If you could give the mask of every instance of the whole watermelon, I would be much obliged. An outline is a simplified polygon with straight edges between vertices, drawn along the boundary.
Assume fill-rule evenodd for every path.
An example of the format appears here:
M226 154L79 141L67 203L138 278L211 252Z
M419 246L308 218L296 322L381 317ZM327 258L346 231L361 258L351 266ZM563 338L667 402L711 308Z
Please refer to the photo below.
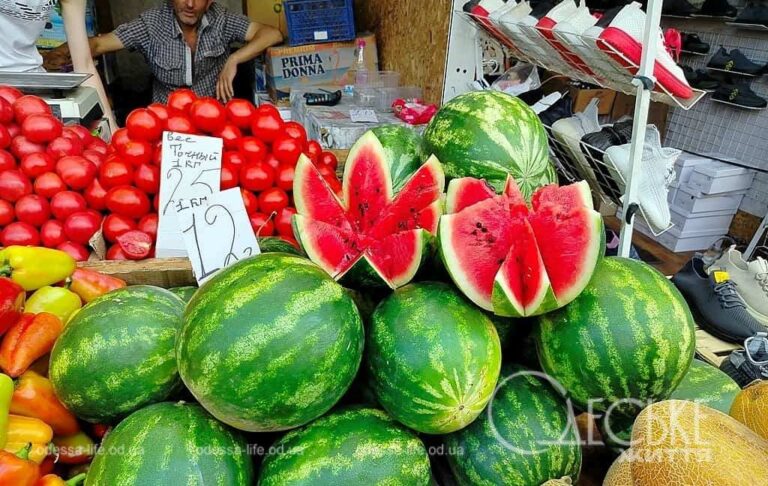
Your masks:
M260 472L259 486L364 485L393 485L426 486L430 484L430 463L425 446L415 434L397 423L382 411L370 408L355 408L335 412L319 419L301 429L291 431L271 447L272 452L266 457Z
M500 371L501 359L500 341L494 325L482 311L475 307L453 288L443 283L419 283L403 287L381 302L373 314L368 337L367 360L375 393L382 406L398 421L417 431L432 434L442 434L459 430L473 421L482 411L492 394Z
M660 273L648 265L638 261L621 258L604 258L599 263L590 283L579 297L566 307L541 317L536 332L538 354L543 370L558 381L569 393L574 402L584 409L590 406L595 410L604 412L615 403L614 413L632 418L649 401L667 399L682 380L692 361L695 349L694 322L688 306L679 291Z
M298 256L303 256L299 249L292 244L281 238L277 237L261 237L257 239L261 253L273 253L277 252L290 254Z
M361 318L351 297L321 269L307 259L281 253L268 253L245 259L221 271L203 285L187 305L177 347L177 355L181 377L189 390L212 415L231 426L248 431L279 431L301 426L327 412L343 395L353 380L361 362L364 339Z
M90 302L71 319L56 342L51 353L49 375L57 396L77 416L90 422L109 423L146 405L166 399L180 384L174 350L178 331L181 327L184 302L170 291L154 286L132 286L113 291Z
M536 113L520 99L501 92L485 90L463 94L446 103L437 113L424 132L425 153L436 155L443 164L446 176L450 178L471 177L485 179L493 185L498 192L502 192L508 173L514 177L527 200L537 188L557 182L556 172L549 158L548 139L544 128Z
M676 389L670 396L671 399L695 401L725 413L730 411L732 403L741 389L736 382L721 370L700 360L694 359L689 369Z
M537 486L549 480L568 476L574 480L578 479L581 463L581 447L573 413L569 408L564 396L560 394L536 372L529 371L517 366L504 366L497 390L486 410L469 426L446 437L449 463L459 484L463 486L488 486L508 484Z
M91 465L86 478L85 486L196 485L236 486L252 484L254 476L252 462L248 454L248 445L244 439L216 420L197 404L173 403L165 402L152 405L135 412L122 421L106 436Z
M390 173L392 181L393 191L397 193L422 164L427 160L428 156L424 152L423 141L418 133L411 128L401 125L389 124L376 127L371 130L379 140L384 148L385 156L390 168Z
M181 298L184 302L188 302L192 297L197 290L197 286L184 286L180 287L176 287L167 289Z

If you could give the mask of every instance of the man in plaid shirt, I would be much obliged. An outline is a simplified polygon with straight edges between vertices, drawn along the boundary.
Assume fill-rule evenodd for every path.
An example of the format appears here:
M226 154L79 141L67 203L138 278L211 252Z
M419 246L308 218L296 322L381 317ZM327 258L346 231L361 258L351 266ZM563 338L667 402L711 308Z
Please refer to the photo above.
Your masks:
M282 41L282 34L273 27L250 21L246 16L232 13L212 0L163 0L163 4L141 14L137 19L119 26L111 33L90 39L90 46L94 56L123 49L136 50L142 53L150 66L154 78L153 89L153 102L165 103L171 92L182 87L190 87L197 95L215 97L226 102L234 96L233 81L239 64L253 59L267 48ZM229 45L236 42L246 44L230 55Z

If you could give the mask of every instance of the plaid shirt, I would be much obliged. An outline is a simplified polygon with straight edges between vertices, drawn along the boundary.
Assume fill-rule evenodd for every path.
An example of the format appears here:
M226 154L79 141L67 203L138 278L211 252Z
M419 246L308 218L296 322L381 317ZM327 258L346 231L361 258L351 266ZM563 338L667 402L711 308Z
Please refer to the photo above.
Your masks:
M215 96L215 89L218 77L229 55L229 45L234 42L245 42L245 37L251 22L246 16L232 13L214 2L202 18L198 31L198 38L196 52L192 53L183 36L170 1L164 1L162 5L144 12L133 21L121 25L114 31L126 49L141 51L150 66L154 78L153 85L153 102L167 103L168 94L181 87L190 87L200 96Z

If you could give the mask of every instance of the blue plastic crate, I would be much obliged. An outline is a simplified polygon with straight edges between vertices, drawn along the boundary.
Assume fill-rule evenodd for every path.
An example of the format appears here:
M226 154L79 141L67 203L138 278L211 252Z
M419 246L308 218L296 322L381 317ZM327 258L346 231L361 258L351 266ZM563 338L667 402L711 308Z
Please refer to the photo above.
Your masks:
M289 45L294 46L326 42L349 41L356 38L353 5L353 0L283 0L284 10L286 16L288 31Z

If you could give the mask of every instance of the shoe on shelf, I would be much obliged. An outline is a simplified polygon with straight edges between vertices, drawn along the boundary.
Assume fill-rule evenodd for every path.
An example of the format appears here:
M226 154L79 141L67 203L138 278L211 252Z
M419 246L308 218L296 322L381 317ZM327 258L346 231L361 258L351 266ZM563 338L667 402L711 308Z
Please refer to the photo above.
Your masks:
M557 23L553 30L554 37L570 49L578 58L581 64L589 68L589 74L595 77L601 84L605 84L612 76L614 69L604 55L595 48L594 41L590 42L582 35L594 27L598 21L583 2L575 14L568 18Z
M686 0L665 0L662 7L662 15L684 17L689 17L698 11L698 9Z
M639 3L634 2L619 12L607 27L603 30L597 42L597 46L633 75L637 73L641 58L643 48L642 41L646 19L646 15L641 9ZM670 54L664 47L663 36L659 31L657 55L654 65L654 75L657 80L657 86L673 95L683 99L688 99L693 96L693 92L684 75L683 71L675 62Z
M558 120L570 117L573 115L572 107L573 101L570 95L566 94L559 99L549 107L539 114L539 117L544 125L550 127Z
M766 108L768 105L768 101L753 92L747 83L726 83L724 82L716 89L711 98L718 102L732 105L740 108L757 110Z
M527 42L535 46L543 55L537 59L541 63L546 67L561 73L568 73L573 69L548 41L536 27L540 20L546 16L555 6L550 0L543 0L531 8L530 14L520 20L518 24L521 34Z
M685 52L699 54L708 54L711 46L707 43L702 41L697 34L693 33L682 33L682 51Z
M531 13L532 8L528 2L524 0L516 4L512 2L508 2L509 8L500 9L491 14L490 18L495 27L499 30L501 34L507 37L523 55L533 59L541 59L545 54L523 34L519 25L520 21Z
M563 0L549 11L546 15L539 20L535 27L539 32L567 63L571 68L584 73L590 76L596 75L589 67L585 61L572 51L568 45L562 43L555 35L554 30L558 24L568 19L574 18L578 14L580 9L575 0ZM589 14L588 10L585 5L583 9Z
M693 14L693 16L708 17L714 17L734 19L737 15L737 9L725 0L706 0L701 7L698 13Z
M678 288L689 304L696 321L702 329L715 336L726 341L738 344L760 332L768 332L766 328L751 316L747 310L744 302L737 292L737 286L731 281L727 272L717 271L708 276L705 271L703 262L700 258L694 257L670 280Z
M743 349L734 350L721 364L719 368L736 382L742 389L756 380L768 380L768 335L765 333L759 333L745 340Z
M734 245L724 252L721 257L708 268L709 273L722 270L726 271L736 285L739 294L745 302L748 312L763 325L768 326L768 261L759 257L749 263L745 261L742 254Z
M632 119L626 120L614 123L611 127L613 131L618 137L620 144L625 144L630 143L631 140L634 123Z
M735 21L737 23L756 25L762 25L768 27L768 5L764 3L753 2L749 2L743 10L739 14Z
M750 76L755 76L761 74L765 66L756 63L750 60L738 49L734 49L729 52L722 45L715 53L708 63L707 68L709 69L728 72L736 74L742 74Z
M671 223L671 216L668 199L669 188L676 178L674 167L675 162L683 151L666 147L662 147L660 134L654 125L648 125L642 152L642 156L639 162L640 166L635 173L639 180L636 184L637 190L637 201L647 222L652 229L662 231L668 229ZM605 152L604 161L609 167L613 167L618 172L615 176L617 180L628 181L632 168L630 160L631 143L609 147Z
M573 166L573 170L589 183L591 188L595 191L599 190L593 169L582 152L580 141L586 134L599 131L598 109L599 99L593 98L583 112L576 113L571 117L561 119L554 122L551 127L552 136L556 140Z
M474 20L478 23L493 37L514 51L516 50L514 44L505 36L499 31L491 21L489 17L491 13L505 6L505 2L502 0L480 0L478 3L470 7L470 13L474 16Z
M683 70L687 80L693 88L702 90L708 92L714 92L720 84L718 80L711 77L707 71L702 69L698 69L694 71L691 67L683 66Z
M623 9L630 8L628 4L611 8L603 13L597 21L594 26L589 28L582 33L581 38L586 45L587 53L586 57L590 58L592 67L598 69L599 73L603 78L616 82L627 83L631 82L632 76L621 66L616 64L614 60L607 54L600 50L597 45L597 41L603 31Z
M610 147L626 143L620 135L614 130L612 126L606 126L598 131L584 135L581 140L581 149L590 167L595 175L595 178L602 192L607 195L614 203L619 204L623 191L621 181L615 179L615 175L604 162L604 157L605 153Z

